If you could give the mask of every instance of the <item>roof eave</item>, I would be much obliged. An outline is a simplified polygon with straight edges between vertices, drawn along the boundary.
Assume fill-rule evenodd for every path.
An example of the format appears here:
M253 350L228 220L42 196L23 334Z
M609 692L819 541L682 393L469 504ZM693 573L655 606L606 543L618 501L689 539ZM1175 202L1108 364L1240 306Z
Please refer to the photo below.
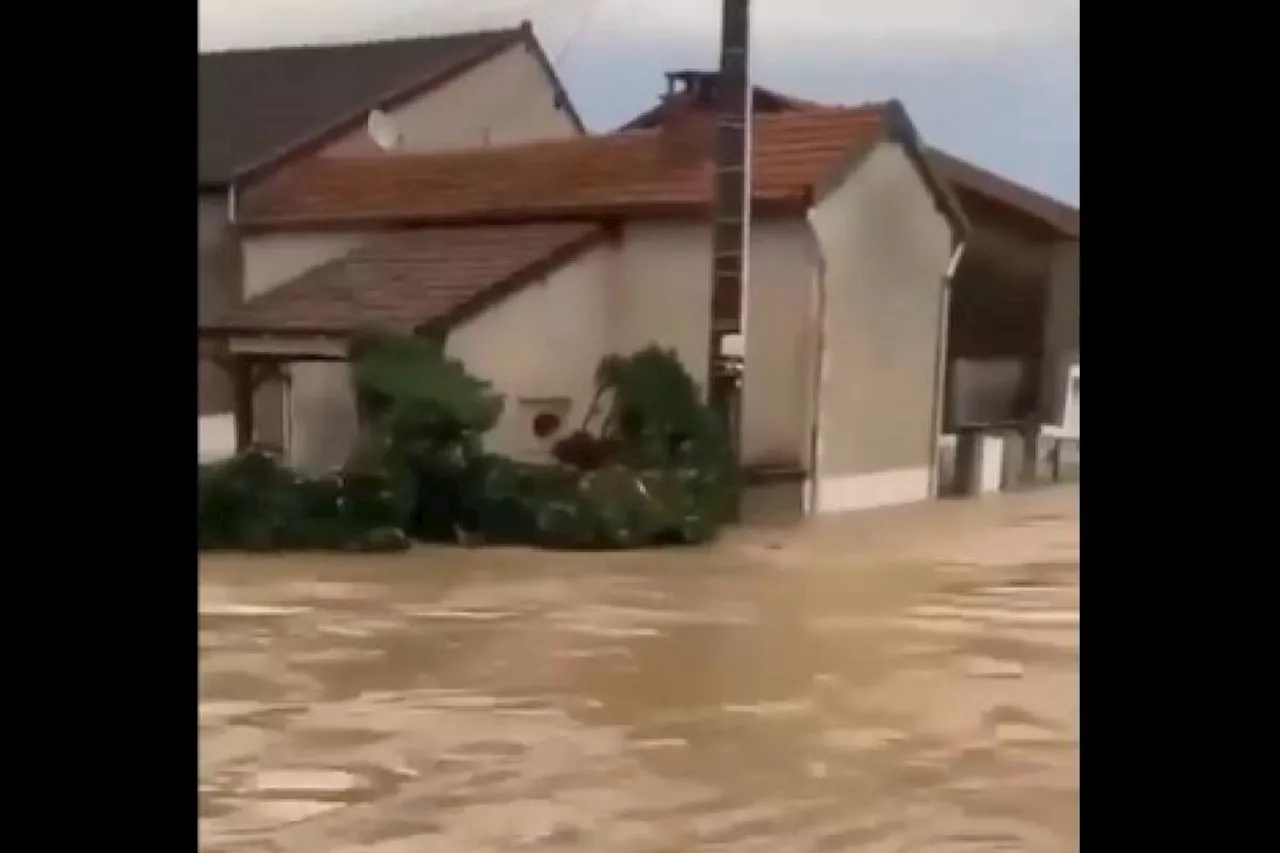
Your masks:
M218 340L237 337L266 337L288 339L311 338L344 339L350 335L350 331L331 327L319 327L295 326L270 328L252 325L207 323L197 327L197 337L206 340Z
M1079 240L1079 212L1077 208L936 148L929 148L928 156L941 163L948 185L972 193L1039 223L1061 238Z
M698 217L710 213L712 203L707 199L693 199L610 204L549 206L533 210L527 208L507 209L494 208L446 215L397 214L391 213L342 215L309 214L256 216L249 212L241 216L238 225L247 235L291 230L308 231L362 230L385 228L450 227L486 224L515 224L556 221L608 221ZM752 200L753 215L803 214L814 200L807 190L798 192L759 196Z

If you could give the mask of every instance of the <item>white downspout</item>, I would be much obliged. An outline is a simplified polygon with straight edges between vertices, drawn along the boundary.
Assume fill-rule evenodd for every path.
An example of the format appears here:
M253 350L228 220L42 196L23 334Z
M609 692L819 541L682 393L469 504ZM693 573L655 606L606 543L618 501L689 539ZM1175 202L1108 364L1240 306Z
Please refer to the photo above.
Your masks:
M233 225L236 223L237 213L237 195L235 183L233 181L229 183L227 193L227 221Z
M953 279L959 264L966 248L966 243L961 240L956 246L946 271L944 280L944 284L949 285Z
M742 251L740 271L740 331L742 338L744 365L746 361L749 317L749 300L752 242L754 120L754 93L750 61L744 69L744 143L743 176L744 181ZM746 49L749 57L752 29L748 28ZM739 400L741 420L741 404L746 394L739 394Z
M814 291L812 301L812 328L815 332L814 359L811 376L808 473L803 496L803 511L806 517L815 513L819 510L818 502L822 452L821 423L823 396L828 368L826 341L827 322L826 287L827 260L814 219L814 211L811 207L806 216L815 257L814 272Z
M934 499L939 495L940 454L943 419L945 405L948 334L953 280L964 253L967 244L961 240L955 247L941 284L937 337L938 351L935 366L935 387L933 403L933 421L929 492Z

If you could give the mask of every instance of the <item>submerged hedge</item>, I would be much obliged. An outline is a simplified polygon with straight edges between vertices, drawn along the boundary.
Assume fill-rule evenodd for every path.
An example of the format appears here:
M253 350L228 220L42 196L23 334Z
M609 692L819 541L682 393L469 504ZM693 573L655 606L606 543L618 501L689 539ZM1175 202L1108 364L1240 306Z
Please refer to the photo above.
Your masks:
M393 551L406 549L410 543L401 525L401 511L385 475L362 473L341 473L315 478L301 476L282 465L275 454L255 448L224 462L199 467L198 529L201 550L320 550Z
M707 542L731 518L738 485L722 428L700 398L699 390L672 352L651 348L630 356L605 358L597 372L598 395L581 426L555 443L555 464L533 465L482 452L483 436L499 418L503 400L443 353L443 345L423 338L362 337L352 348L356 398L364 433L345 470L325 477L306 477L289 470L271 453L256 449L200 470L199 521L201 549L390 551L406 549L411 541L523 544L562 549L619 549Z
M469 541L490 544L522 544L559 549L621 549L707 542L715 536L723 519L708 511L699 498L714 485L695 469L634 471L618 465L585 472L557 465L523 465L498 456L478 456L459 477L422 477L407 501L397 495L391 477L383 474L339 473L315 478L298 475L279 463L272 453L253 449L226 462L201 467L199 487L199 543L202 550L287 551L398 551L408 548L412 539L429 542Z

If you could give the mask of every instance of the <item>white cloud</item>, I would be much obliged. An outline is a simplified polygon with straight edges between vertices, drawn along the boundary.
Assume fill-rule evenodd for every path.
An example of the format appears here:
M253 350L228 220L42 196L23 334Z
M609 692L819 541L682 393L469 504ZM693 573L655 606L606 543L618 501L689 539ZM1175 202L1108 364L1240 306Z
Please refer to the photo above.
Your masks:
M529 17L552 52L573 35L588 14L584 36L714 40L719 24L719 0L393 0L200 0L199 11L201 48L321 41L339 41L511 25ZM756 42L774 45L789 42L949 42L958 43L1033 40L1078 32L1079 0L754 0L753 27Z

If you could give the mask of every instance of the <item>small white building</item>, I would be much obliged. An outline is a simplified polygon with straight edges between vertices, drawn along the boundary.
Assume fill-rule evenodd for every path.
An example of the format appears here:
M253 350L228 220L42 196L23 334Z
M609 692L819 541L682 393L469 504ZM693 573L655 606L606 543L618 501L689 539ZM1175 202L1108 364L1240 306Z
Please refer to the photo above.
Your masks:
M280 428L290 460L306 469L340 465L350 448L356 423L344 355L349 335L366 327L447 331L448 350L507 397L503 421L490 437L492 449L515 454L546 452L531 420L548 409L576 424L591 399L593 371L602 356L657 344L675 349L698 382L706 382L711 277L711 119L691 113L652 129L596 137L433 154L312 160L245 194L240 213L247 304L201 326L205 346L233 362L241 379L240 440ZM757 117L754 133L750 271L744 310L746 375L741 414L743 462L760 481L771 480L795 511L832 512L924 500L935 494L946 323L944 281L965 236L964 215L934 174L902 105L891 102L850 109L817 109ZM263 395L284 402L283 423L266 428ZM248 406L247 382L259 376L258 407Z
M542 139L571 138L585 134L584 126L528 23L508 29L367 42L227 50L200 54L198 81L198 126L199 314L203 322L240 303L244 295L244 250L235 221L239 197L292 165L316 156L352 156L437 151ZM200 415L229 414L232 403L225 375L212 364L200 364ZM203 423L202 430L217 432L217 418Z

